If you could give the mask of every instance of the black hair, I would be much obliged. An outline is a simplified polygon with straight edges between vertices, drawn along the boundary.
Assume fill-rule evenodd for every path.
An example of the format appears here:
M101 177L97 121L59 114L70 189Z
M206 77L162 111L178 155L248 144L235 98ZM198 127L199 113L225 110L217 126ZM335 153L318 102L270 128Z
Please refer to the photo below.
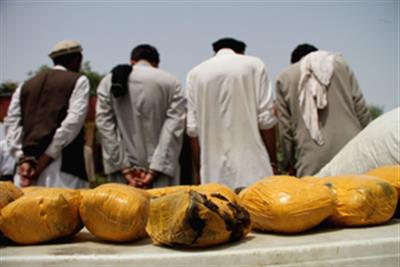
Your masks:
M78 59L78 60L82 60L83 56L82 56L81 52L76 52L74 53L63 55L58 56L52 59L55 66L56 65L61 65L65 67L69 66L72 62Z
M146 44L136 46L132 51L131 54L131 60L139 61L140 60L146 60L150 62L151 63L156 64L158 65L160 61L159 54L156 48L150 45Z
M306 43L298 45L292 52L291 55L291 62L292 64L297 62L301 60L301 58L312 52L317 51L319 50L314 46Z
M235 53L244 54L246 46L247 45L243 42L232 38L222 38L213 43L212 45L214 52L218 52L220 49L225 48L229 48L235 51Z

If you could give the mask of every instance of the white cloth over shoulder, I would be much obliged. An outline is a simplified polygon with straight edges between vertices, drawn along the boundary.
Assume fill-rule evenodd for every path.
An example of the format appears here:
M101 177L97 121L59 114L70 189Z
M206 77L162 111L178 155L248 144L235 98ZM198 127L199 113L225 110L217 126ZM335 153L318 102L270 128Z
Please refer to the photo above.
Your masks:
M300 79L298 87L299 95L299 104L303 119L306 126L309 131L311 136L319 146L324 144L324 140L319 128L318 109L324 109L328 103L327 98L327 88L330 83L334 68L334 58L335 54L325 51L317 51L309 54L302 59L300 63Z
M362 174L374 168L387 165L395 165L400 164L400 107L393 110L382 115L373 121L341 150L316 176L323 177L350 174Z

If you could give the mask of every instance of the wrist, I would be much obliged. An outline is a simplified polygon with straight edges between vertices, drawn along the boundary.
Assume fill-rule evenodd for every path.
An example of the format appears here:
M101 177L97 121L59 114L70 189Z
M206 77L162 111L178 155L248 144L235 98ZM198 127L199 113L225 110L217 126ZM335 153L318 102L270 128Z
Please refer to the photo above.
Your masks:
M19 159L18 164L18 165L22 165L23 163L27 163L33 167L37 165L38 161L36 158L37 157L31 156L23 156Z
M128 168L124 168L121 170L121 174L124 175L126 175L130 173L132 172L130 171L132 171L130 167L126 167Z

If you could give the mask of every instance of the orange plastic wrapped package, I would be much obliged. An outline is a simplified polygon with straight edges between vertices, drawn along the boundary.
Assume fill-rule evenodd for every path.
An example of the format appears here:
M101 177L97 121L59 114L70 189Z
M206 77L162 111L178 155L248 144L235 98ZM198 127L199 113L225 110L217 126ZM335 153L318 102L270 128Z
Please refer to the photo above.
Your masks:
M193 186L187 185L178 185L176 186L172 186L156 188L146 190L153 198L158 197L164 196L169 194L174 193L181 190L188 190Z
M146 190L152 197L158 197L163 196L183 190L186 191L193 190L198 192L211 193L222 193L232 201L239 201L239 199L236 193L231 190L231 189L224 185L216 183L210 183L208 184L195 186L187 185L182 185L165 187L157 188Z
M203 192L211 194L221 194L229 200L229 201L239 203L240 205L240 199L237 194L228 187L224 185L216 183L211 183L203 185L196 186L192 189L198 192Z
M175 247L207 247L241 239L249 233L251 229L250 217L247 211L237 203L229 200L229 196L220 192L208 193L203 191L201 193L194 190L181 190L158 198L152 199L150 208L149 219L146 229L154 243Z
M27 187L22 187L21 189L24 194L25 195L42 189L47 189L47 187L41 186L29 186Z
M87 190L81 193L83 197L80 209L80 213L83 223L90 232L97 237L108 241L119 242L124 242L136 240L146 235L145 228L147 222L149 206L149 194L142 190L127 185L110 183L102 185L92 190Z
M9 181L6 182L0 181L0 212L6 205L22 196L23 196L24 193L11 182Z
M307 182L290 176L270 176L259 181L242 191L239 195L245 208L250 212L253 228L263 231L267 231L283 233L298 233L312 228L316 226L329 216L331 215L334 209L334 196L328 188L320 184Z
M385 180L391 184L396 188L398 193L398 197L400 197L400 165L392 165L388 166L384 166L373 169L366 173L366 175L373 176L380 178Z
M19 198L5 207L1 212L1 218L0 227L5 236L19 244L35 244L73 235L79 231L82 227L79 215L79 205L81 197L78 191L69 189L53 188L48 188L32 192Z
M334 213L327 219L332 223L339 226L360 226L380 224L389 220L395 212L398 200L397 191L391 184L382 179L376 177L363 175L350 175L346 176L338 176L319 179L318 183L327 185L336 196L336 203Z

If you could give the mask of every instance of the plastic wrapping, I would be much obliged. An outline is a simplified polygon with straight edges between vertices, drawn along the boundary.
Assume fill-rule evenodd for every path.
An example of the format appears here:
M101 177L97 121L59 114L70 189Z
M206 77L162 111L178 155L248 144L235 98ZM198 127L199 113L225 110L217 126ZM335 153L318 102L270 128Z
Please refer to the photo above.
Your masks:
M81 197L78 191L66 189L54 188L49 188L32 192L19 198L5 207L1 212L1 218L0 227L5 236L19 244L35 244L52 240L72 235L78 232L82 227L78 212L79 205Z
M22 192L26 195L26 194L30 194L31 193L42 189L46 189L46 187L42 186L30 186L26 187L23 187L21 188Z
M13 201L22 196L23 196L24 193L11 182L9 181L6 182L0 181L0 211L8 204Z
M179 185L175 186L172 186L156 188L146 190L153 198L158 197L160 197L166 195L182 190L188 190L193 187L189 185Z
M209 193L202 191L201 193L194 190L181 190L158 198L152 199L150 208L149 219L146 229L154 243L177 247L206 247L241 239L249 233L251 229L250 217L247 211L237 203L233 201L229 201L230 196L222 192Z
M398 197L400 198L400 165L393 165L389 166L384 166L373 169L366 173L366 175L373 176L380 178L385 180L391 184L396 188L398 193Z
M80 208L80 213L83 223L90 232L97 237L109 241L120 242L133 241L146 235L145 228L147 221L149 205L149 195L144 191L127 185L110 183L102 185L92 190L87 190L82 192L83 199Z
M336 203L334 213L327 219L334 224L340 226L361 226L379 224L388 221L393 215L396 209L398 198L396 189L389 183L382 179L376 177L361 175L350 175L346 176L338 176L319 179L317 183L324 184L331 189L336 196Z
M334 209L334 196L328 188L320 184L307 182L290 176L270 176L259 181L242 191L239 195L245 208L250 212L253 228L263 231L267 231L283 233L298 233L312 228L318 225L326 218L331 215Z
M187 191L192 190L200 192L209 193L222 193L231 201L240 201L236 193L234 192L228 187L224 185L216 183L208 183L210 184L200 185L195 185L193 186L189 185L185 185L173 186L157 188L146 190L153 198L156 197L164 196L179 191Z

